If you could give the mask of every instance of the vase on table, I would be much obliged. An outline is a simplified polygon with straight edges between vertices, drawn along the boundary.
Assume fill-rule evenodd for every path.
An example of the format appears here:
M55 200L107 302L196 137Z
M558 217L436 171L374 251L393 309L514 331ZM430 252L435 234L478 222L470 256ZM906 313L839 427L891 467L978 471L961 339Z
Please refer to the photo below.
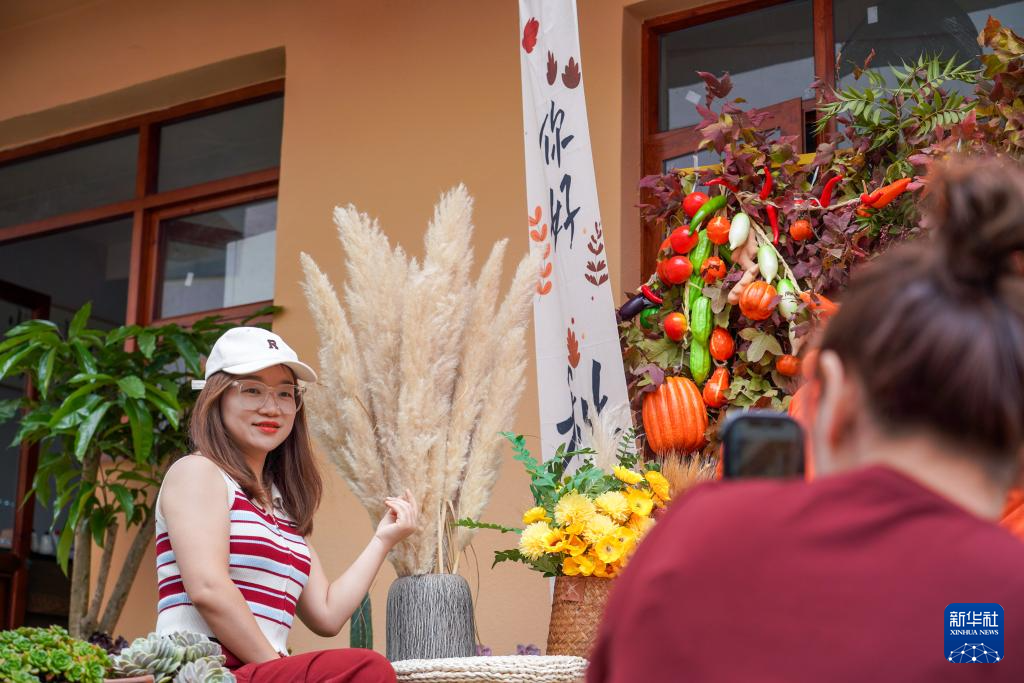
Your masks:
M605 605L612 586L612 579L607 578L578 576L557 576L555 582L546 655L563 655L587 658L596 639Z
M433 573L398 578L392 585L388 592L386 635L386 656L391 661L475 656L476 647L474 614L470 587L464 578L457 574Z

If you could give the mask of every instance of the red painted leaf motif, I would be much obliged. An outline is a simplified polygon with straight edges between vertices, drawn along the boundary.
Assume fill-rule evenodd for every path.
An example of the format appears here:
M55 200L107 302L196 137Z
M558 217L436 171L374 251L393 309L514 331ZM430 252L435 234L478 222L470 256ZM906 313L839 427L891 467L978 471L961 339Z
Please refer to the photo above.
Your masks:
M575 334L571 327L567 331L567 339L568 361L571 367L575 369L578 365L581 358L578 342Z
M581 75L579 66L575 61L571 56L562 75L562 79L563 83L567 88L572 89L576 88L579 84L581 80Z
M528 54L532 52L537 42L537 38L539 31L539 21L535 18L531 18L525 25L523 33L522 44L523 48Z
M548 54L547 69L546 75L548 84L553 86L557 77L558 67L557 62L553 54L549 50Z

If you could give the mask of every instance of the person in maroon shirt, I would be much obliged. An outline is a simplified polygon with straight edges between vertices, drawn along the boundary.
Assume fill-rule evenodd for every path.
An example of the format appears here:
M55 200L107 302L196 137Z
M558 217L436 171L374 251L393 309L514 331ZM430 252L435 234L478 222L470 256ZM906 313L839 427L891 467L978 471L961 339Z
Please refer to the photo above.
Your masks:
M813 482L769 480L703 484L681 497L642 543L611 594L587 674L588 683L676 681L1024 681L1024 543L995 524L1012 483L1020 478L1024 443L1024 173L1019 166L990 158L956 161L936 170L928 179L924 224L933 234L889 251L858 273L823 335L815 374L818 396L811 433L817 478ZM1004 610L1004 648L999 661L981 668L951 662L944 646L947 604L998 603Z

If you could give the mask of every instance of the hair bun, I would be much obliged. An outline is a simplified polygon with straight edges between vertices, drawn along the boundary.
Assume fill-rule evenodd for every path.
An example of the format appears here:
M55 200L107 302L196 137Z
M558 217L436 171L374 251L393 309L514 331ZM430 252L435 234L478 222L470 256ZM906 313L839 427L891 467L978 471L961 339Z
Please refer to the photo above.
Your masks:
M1003 278L1010 274L1019 274L1019 254L1024 248L1024 171L1019 163L1000 157L987 156L964 158L940 165L929 175L928 194L924 215L926 225L934 230L942 245L942 266L953 279L964 285L995 290Z

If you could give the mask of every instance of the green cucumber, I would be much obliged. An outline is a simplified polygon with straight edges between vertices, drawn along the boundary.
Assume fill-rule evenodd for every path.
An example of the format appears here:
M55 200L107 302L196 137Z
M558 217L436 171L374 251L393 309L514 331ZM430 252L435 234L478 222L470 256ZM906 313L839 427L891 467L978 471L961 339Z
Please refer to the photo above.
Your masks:
M693 306L690 310L690 330L693 338L706 346L711 333L713 321L713 315L711 309L711 301L706 297L702 296L695 301Z
M694 338L691 341L690 349L689 364L691 375L695 383L699 385L704 383L710 373L711 367L711 357L707 345Z

